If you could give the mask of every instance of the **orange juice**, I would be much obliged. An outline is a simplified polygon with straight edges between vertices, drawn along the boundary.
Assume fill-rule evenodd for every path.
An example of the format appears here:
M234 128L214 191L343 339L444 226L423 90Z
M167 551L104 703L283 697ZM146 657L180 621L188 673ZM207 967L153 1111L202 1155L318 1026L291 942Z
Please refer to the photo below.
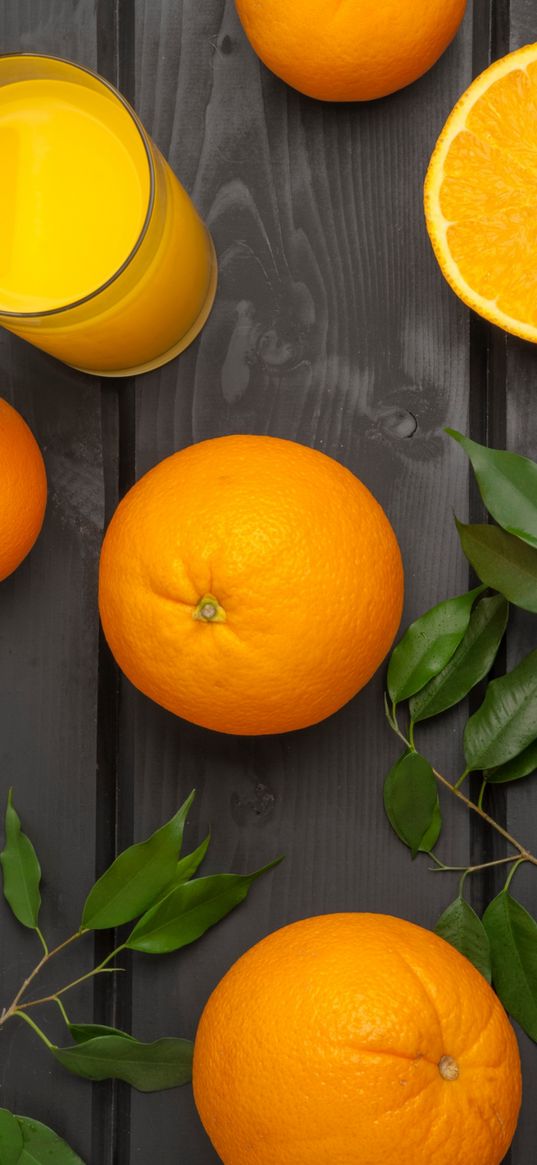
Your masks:
M200 330L210 311L216 286L216 264L211 239L188 196L124 100L101 78L66 61L29 55L0 57L0 324L77 368L101 375L127 375L159 366L185 348Z

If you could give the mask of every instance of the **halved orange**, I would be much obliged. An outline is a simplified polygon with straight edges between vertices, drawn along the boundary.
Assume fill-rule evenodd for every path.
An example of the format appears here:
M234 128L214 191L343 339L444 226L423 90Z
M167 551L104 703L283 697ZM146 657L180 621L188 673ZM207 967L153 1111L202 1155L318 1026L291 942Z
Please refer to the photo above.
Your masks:
M472 83L451 112L432 155L425 182L425 215L430 238L443 274L457 295L480 315L517 336L537 343L537 43L523 47L495 62Z

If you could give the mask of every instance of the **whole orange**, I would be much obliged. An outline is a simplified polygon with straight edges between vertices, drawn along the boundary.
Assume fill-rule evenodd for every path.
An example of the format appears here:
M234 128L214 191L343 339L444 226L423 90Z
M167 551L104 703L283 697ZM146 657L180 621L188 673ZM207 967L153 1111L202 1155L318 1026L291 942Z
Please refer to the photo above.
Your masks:
M294 88L309 96L326 101L362 101L385 96L411 83L432 67L450 43L463 19L467 0L335 0L236 0L237 11L252 47L267 67Z
M364 485L349 471L324 454L295 443L270 437L237 435L200 442L162 461L134 486L119 505L105 536L100 563L100 611L105 636L120 667L139 689L172 712L205 727L232 734L268 734L300 728L323 719L350 699L375 671L391 646L400 620L403 594L402 564L396 538L384 512Z
M20 414L4 399L0 398L0 580L4 579L13 572L30 551L41 529L45 512L47 493L47 481L43 459L38 445L30 429Z
M193 1078L195 1103L205 1128L225 1165L500 1165L513 1137L521 1099L520 1061L514 1032L496 995L478 971L452 947L432 933L400 919L384 915L348 913L306 919L275 932L241 957L218 984L203 1012L195 1040Z

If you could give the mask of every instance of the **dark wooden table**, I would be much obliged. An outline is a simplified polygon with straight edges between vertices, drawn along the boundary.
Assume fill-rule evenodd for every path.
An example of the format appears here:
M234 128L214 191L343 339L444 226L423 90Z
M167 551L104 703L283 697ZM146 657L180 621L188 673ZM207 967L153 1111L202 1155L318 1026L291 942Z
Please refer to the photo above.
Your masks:
M248 871L284 851L286 863L256 886L250 901L193 947L158 961L139 955L116 987L83 988L70 1002L74 1018L118 1024L145 1040L162 1035L193 1035L205 998L233 960L255 941L288 921L319 912L361 909L394 913L431 927L456 890L450 877L427 874L425 859L412 863L384 820L382 778L397 750L382 717L383 674L339 714L307 731L271 738L232 738L196 729L149 702L120 677L99 634L96 599L97 567L102 533L121 494L156 461L193 441L234 431L269 433L313 445L348 465L376 493L395 526L406 562L406 621L468 583L451 513L481 515L460 450L441 433L447 423L489 443L536 455L536 351L473 318L444 282L429 247L423 220L421 188L428 157L447 114L474 74L508 50L537 39L536 0L478 0L442 61L418 83L391 98L367 105L323 105L299 96L262 68L246 42L230 0L6 0L0 6L0 50L59 54L96 69L124 92L190 192L213 232L220 263L220 284L214 311L198 342L169 366L131 382L104 382L76 373L0 330L0 390L27 418L44 450L51 489L45 527L33 554L0 589L1 803L11 783L27 830L36 842L45 872L43 926L58 940L77 926L85 891L118 849L149 834L197 787L186 839L196 843L210 822L214 836L205 869ZM56 1126L89 1165L209 1165L217 1160L195 1115L190 1087L148 1096L111 1084L91 1086L56 1067L30 1031L12 1022L0 1037L0 1103ZM35 939L17 926L1 903L2 1004L35 956ZM450 805L441 850L455 861L483 860L503 851ZM537 809L531 780L494 794L494 811L530 845ZM531 1099L537 1063L534 1046L521 1037L527 1098L509 1163L524 1165L534 1160L537 1110ZM424 732L429 752L453 775L461 771L460 716ZM66 975L83 973L90 957L89 947L65 956ZM520 615L508 643L509 659L525 645L529 629ZM522 871L516 892L535 912L537 887ZM471 886L476 909L495 887L493 878Z

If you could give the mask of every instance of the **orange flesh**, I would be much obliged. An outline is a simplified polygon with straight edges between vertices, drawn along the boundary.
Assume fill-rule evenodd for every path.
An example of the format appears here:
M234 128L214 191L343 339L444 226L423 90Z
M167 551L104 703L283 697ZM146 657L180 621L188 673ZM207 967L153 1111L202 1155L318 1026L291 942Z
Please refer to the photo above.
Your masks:
M444 273L456 292L470 305L494 322L529 339L537 339L537 175L537 47L530 46L501 60L473 83L450 116L434 152L426 182L426 210L431 240Z

